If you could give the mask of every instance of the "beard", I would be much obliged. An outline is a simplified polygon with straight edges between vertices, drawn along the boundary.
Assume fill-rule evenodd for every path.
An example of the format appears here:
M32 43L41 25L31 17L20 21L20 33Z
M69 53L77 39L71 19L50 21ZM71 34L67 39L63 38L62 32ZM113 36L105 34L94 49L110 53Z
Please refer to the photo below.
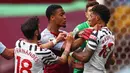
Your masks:
M64 28L66 28L66 25L61 26Z

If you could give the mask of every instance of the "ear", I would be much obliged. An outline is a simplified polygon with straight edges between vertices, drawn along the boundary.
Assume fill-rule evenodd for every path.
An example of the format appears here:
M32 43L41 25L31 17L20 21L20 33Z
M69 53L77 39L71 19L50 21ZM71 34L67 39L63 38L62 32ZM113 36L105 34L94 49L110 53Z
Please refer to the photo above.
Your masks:
M34 35L38 36L39 35L38 30L35 30Z
M100 19L100 17L98 16L96 16L96 21L99 21Z
M54 15L51 15L50 19L53 20L55 19Z

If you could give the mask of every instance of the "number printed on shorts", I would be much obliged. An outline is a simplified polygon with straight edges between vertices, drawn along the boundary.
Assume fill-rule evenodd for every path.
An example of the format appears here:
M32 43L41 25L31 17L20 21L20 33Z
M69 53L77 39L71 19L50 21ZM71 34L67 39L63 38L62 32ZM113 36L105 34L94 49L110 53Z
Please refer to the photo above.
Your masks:
M110 53L111 49L111 48L113 45L113 43L109 43L108 45L104 45L103 48L99 54L100 57L103 56L103 58L106 58L109 53Z
M17 65L17 73L23 73L23 71L26 71L27 73L31 73L31 70L30 70L32 67L32 63L28 60L27 59L19 60L22 58L19 56L17 56L17 62L18 60ZM29 65L27 66L23 65L26 63ZM21 69L20 67L21 65Z

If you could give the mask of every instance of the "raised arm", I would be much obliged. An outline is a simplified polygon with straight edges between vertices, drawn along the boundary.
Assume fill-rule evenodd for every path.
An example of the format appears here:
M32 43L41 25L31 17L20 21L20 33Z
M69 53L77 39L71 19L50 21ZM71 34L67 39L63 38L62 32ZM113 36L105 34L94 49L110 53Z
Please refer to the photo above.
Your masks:
M50 48L57 44L59 42L65 39L66 34L64 33L60 33L56 39L52 39L52 40L44 44L40 45L41 48Z
M0 42L0 52L1 56L8 60L13 58L14 56L14 49L9 49L5 47L5 45Z
M66 41L65 40L66 44L65 49L61 56L60 58L59 56L58 62L61 63L66 63L68 61L68 57L70 50L73 40L72 32L71 34L70 32L67 36Z

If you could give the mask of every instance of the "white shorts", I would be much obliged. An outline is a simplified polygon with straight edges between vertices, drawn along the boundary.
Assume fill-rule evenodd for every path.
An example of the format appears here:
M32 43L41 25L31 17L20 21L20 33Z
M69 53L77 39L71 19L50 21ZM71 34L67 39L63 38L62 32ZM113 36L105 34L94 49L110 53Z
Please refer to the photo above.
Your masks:
M84 66L84 70L83 73L106 73L106 70L100 70L94 67L93 65L89 64L86 66Z

